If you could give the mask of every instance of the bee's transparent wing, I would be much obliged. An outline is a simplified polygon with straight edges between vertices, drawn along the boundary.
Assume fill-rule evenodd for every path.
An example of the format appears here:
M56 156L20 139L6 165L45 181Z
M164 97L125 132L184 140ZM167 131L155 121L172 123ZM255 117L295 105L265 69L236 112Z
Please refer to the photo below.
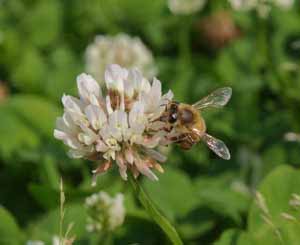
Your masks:
M232 89L229 87L225 87L216 90L210 94L194 104L192 106L199 110L208 107L212 107L219 108L225 106L231 97L232 93Z
M224 142L220 140L215 138L212 136L208 134L204 134L202 137L202 139L213 152L220 157L226 160L228 160L231 158L230 153L227 147Z

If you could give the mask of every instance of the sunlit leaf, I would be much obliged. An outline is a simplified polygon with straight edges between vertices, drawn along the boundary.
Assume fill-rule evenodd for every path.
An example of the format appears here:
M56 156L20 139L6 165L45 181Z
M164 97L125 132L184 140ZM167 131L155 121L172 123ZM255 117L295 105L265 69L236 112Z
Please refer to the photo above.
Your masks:
M0 221L1 219L0 226L0 244L13 245L19 245L23 244L24 240L23 241L24 238L22 233L19 227L14 218L4 207L0 206Z

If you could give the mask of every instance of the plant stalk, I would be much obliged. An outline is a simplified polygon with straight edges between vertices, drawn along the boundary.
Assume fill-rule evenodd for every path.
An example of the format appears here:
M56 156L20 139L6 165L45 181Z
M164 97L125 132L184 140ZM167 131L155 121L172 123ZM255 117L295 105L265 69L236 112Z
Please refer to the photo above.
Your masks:
M183 245L183 243L176 230L171 224L160 212L155 206L153 202L143 189L142 187L137 180L136 181L132 175L131 176L130 174L129 179L134 191L142 205L151 217L164 232L171 242L175 245Z

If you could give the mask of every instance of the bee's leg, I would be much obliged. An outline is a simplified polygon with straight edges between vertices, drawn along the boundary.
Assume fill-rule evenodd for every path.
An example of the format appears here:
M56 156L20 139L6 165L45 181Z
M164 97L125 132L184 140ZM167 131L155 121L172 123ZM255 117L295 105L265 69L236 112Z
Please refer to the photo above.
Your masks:
M180 135L171 137L168 139L174 143L179 143L187 139L187 135L186 134L182 134Z
M195 142L191 135L187 133L183 133L183 134L169 138L172 140L177 141L175 142L188 141L189 143L193 143Z
M180 141L181 139L181 137L179 136L174 136L167 139L171 141L174 143L176 143Z
M192 148L192 147L195 143L195 142L190 134L185 134L185 138L179 142L180 147L184 150L188 150Z
M159 121L164 122L168 122L168 120L169 116L165 113L164 113L159 117L157 118L152 120L151 123Z
M192 144L196 143L195 142L191 135L189 133L187 136L188 141Z
M199 142L199 137L197 135L193 134L188 134L188 138L191 144L195 144Z
M170 127L165 127L161 129L165 131L169 133L170 133L174 127L173 125L168 126Z
M186 135L185 133L186 138L183 140L179 142L180 146L183 150L187 150L191 149L193 145L194 145L198 142L196 138L194 138L192 134L187 133Z

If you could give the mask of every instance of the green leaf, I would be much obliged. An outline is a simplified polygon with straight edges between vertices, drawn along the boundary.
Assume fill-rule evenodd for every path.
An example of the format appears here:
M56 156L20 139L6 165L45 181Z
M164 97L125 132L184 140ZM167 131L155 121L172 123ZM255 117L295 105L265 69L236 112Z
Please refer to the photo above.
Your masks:
M0 244L10 245L14 245L23 244L23 235L20 230L14 218L4 207L0 206Z
M22 39L19 34L12 30L13 29L7 29L9 30L4 30L1 34L1 35L3 39L1 43L0 41L0 49L1 51L0 62L2 66L7 68L8 70L15 66L19 61L19 57L21 52L23 52L22 48L23 46Z
M52 52L49 59L51 62L47 82L45 85L45 93L57 101L59 101L64 93L69 94L75 91L78 92L75 90L76 84L76 76L81 73L83 69L80 61L73 50L67 46L63 45L60 47L58 47L54 50Z
M278 144L274 144L276 145L270 146L264 153L263 151L262 159L263 163L264 163L262 167L263 167L263 173L267 174L277 167L287 162L287 158L285 149L280 145Z
M62 5L59 1L51 0L49 1L37 1L36 4L31 4L30 11L26 11L25 15L22 19L21 28L26 31L29 39L29 42L39 47L43 47L48 46L56 40L59 36L61 28L62 20L61 22L62 14Z
M54 158L53 159L53 155L47 154L45 154L45 155L43 158L41 165L42 165L41 168L40 173L41 171L41 178L46 185L51 187L55 189L57 189L59 188L60 178L59 172Z
M28 228L31 240L39 240L46 241L50 242L54 236L59 236L60 212L58 208L52 211L51 211L45 215L35 222L31 223ZM71 204L65 206L65 216L63 222L63 226L64 234L69 224L74 223L70 236L71 238L74 234L78 240L86 234L86 228L85 230L87 215L86 210L82 204Z
M32 196L38 204L47 209L52 209L56 207L59 201L59 191L56 189L44 185L30 184L29 186L29 190Z
M42 97L34 95L18 95L11 97L9 103L11 107L28 125L32 127L42 135L47 137L53 139L53 132L55 124L55 120L58 115L59 117L60 111L57 106L52 103L46 99Z
M46 76L47 67L45 61L40 52L36 49L32 47L26 47L21 56L18 60L18 63L11 74L11 79L18 88L23 91L28 92L41 92L45 82Z
M300 221L299 216L300 210L296 208L291 207L290 202L293 193L299 195L300 175L300 171L287 166L279 166L270 173L262 182L258 190L261 196L252 204L248 218L248 231L242 235L243 243L238 238L238 242L232 243L227 243L234 240L237 235L236 231L229 231L223 235L219 241L218 245L234 244L239 245L249 244L264 245L269 245L298 244L299 238ZM290 215L296 220L291 220L287 219L282 216L283 212Z
M299 210L296 212L289 204L292 194L296 194L300 195L300 171L287 166L280 166L273 170L264 180L258 190L262 195L265 200L265 202L270 214L268 218L270 222L266 222L263 218L264 214L257 204L253 203L248 217L249 229L249 233L257 244L297 244L299 241L299 230L300 228L299 223L290 221L283 218L281 214L284 212L289 213L299 219Z
M203 176L196 179L194 186L201 204L208 207L215 212L220 214L223 216L232 218L235 222L239 224L242 222L241 218L241 214L246 211L249 205L250 198L248 193L243 193L239 192L234 188L234 184L239 185L243 184L236 181L231 174L224 174L211 177Z
M224 80L230 81L234 81L237 79L238 75L238 70L235 61L228 50L224 50L220 55L216 63L216 73Z
M7 106L3 105L4 106L0 106L0 115L1 119L0 130L0 153L4 158L8 158L12 156L12 154L25 149L36 149L40 142L39 138L36 133L24 124Z
M208 232L215 227L215 214L206 208L200 208L193 210L190 214L183 219L178 222L178 230L182 236L186 239L195 239L200 236Z
M198 203L198 199L195 194L192 183L191 182L187 175L186 175L181 171L170 168L166 168L166 173L160 176L158 182L152 182L148 180L144 181L143 185L153 200L156 205L166 214L166 216L174 220L177 217L182 217L188 214L191 210L195 208ZM184 192L184 198L182 195Z
M59 202L60 193L58 188L47 185L35 184L33 183L29 185L29 190L36 202L46 209L54 209L57 205ZM96 190L93 191L89 190L85 190L81 188L77 188L66 186L65 187L65 194L68 198L68 201L71 202L76 203L74 202L84 201L85 197L92 194L96 192Z
M237 241L240 231L238 230L233 229L229 229L222 233L221 237L218 241L213 244L215 245L237 245Z
M250 245L254 244L246 233L236 229L229 229L222 233L221 237L220 238L217 242L214 243L214 245Z

